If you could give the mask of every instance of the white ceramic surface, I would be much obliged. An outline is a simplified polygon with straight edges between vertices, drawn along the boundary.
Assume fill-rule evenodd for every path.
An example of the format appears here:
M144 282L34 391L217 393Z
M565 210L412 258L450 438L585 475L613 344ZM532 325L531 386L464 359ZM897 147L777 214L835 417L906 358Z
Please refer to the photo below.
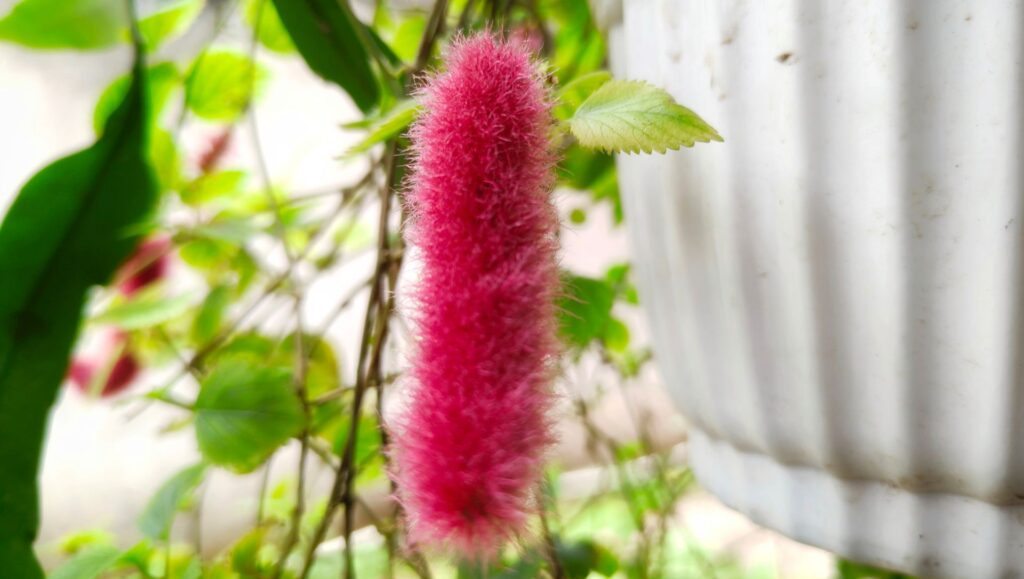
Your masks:
M975 578L1024 576L1024 237L1024 2L1007 0L624 0L622 29L612 34L613 64L620 75L662 85L718 128L727 141L665 156L623 156L619 170L642 292L654 331L658 358L673 395L694 426L693 465L702 483L729 504L769 527L853 558L931 576Z

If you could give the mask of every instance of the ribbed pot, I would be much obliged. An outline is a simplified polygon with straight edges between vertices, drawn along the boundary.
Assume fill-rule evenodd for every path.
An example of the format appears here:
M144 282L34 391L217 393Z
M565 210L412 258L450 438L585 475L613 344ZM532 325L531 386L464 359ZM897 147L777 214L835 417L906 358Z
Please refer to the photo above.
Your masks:
M865 562L937 577L1024 577L1024 163L1024 3L1006 0L624 0L621 31L612 32L614 63L620 75L662 85L719 129L726 141L663 156L621 156L620 175L643 300L649 312L660 368L678 404L692 423L692 463L699 480L726 503L789 536Z

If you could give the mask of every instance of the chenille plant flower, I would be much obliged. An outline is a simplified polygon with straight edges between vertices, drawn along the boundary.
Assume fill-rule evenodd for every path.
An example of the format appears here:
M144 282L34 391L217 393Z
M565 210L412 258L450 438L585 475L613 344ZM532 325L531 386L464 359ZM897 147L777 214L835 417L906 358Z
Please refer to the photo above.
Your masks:
M522 43L500 41L487 33L455 42L446 53L446 70L430 78L421 94L425 111L411 131L415 156L408 198L413 218L410 237L422 256L422 277L412 292L419 338L411 370L413 388L408 408L398 420L394 452L399 495L407 515L412 542L448 546L467 558L484 558L494 555L503 544L524 532L541 472L544 455L552 440L549 417L553 360L558 351L553 301L558 282L556 258L558 218L551 202L553 155L549 143L551 120L549 95L537 66Z

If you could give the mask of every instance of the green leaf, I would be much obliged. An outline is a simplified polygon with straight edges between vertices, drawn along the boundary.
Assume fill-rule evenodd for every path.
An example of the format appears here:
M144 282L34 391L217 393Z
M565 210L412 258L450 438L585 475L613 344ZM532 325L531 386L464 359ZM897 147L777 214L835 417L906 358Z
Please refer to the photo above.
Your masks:
M137 294L130 300L114 304L101 313L93 317L91 321L95 323L110 324L125 330L136 330L155 326L182 316L191 307L195 300L191 294L186 294L170 297L166 297L162 295L159 288L154 288L154 291L144 291Z
M837 574L839 579L912 579L911 576L892 571L877 568L840 558L837 561Z
M345 154L345 157L350 158L368 151L374 146L389 140L402 132L413 122L422 108L413 100L408 100L399 103L380 119L370 126L368 134Z
M105 48L119 42L128 21L125 3L111 0L21 0L0 22L0 39L37 49L75 49L84 50Z
M368 35L360 22L354 17L346 0L272 0L281 21L298 50L311 70L326 80L336 84L346 91L362 112L369 112L377 103L380 96L378 84L370 65L369 53L363 41Z
M65 373L89 288L106 283L136 245L139 235L127 233L146 219L157 198L156 184L146 158L147 107L142 62L136 61L134 81L121 106L112 115L102 136L93 146L51 164L31 178L18 195L0 227L0 351L0 466L0 568L5 576L32 579L43 577L33 555L32 544L39 525L37 477L47 417Z
M176 188L181 178L181 161L177 147L171 134L165 130L153 127L148 148L148 155L158 180L161 192Z
M201 463L187 468L177 473L165 482L150 500L145 509L138 519L137 524L143 535L154 540L167 540L176 514L202 481L206 470L206 464Z
M184 202L190 205L200 205L216 198L235 194L241 191L247 178L246 172L239 170L224 170L201 175L185 187L181 192L181 197Z
M223 325L224 314L231 302L232 294L232 287L221 285L212 289L205 299L194 321L192 329L192 339L199 344L203 344L216 336Z
M676 150L681 146L691 147L697 142L723 141L717 132L692 111L676 103L666 91L640 81L612 80L602 85L582 103L568 122L571 131L581 145L585 147L615 152L637 153L664 152L669 149Z
M241 472L250 472L261 464L279 447L301 431L304 421L303 408L293 388L290 372L279 368L265 368L238 360L234 360L218 365L204 381L195 405L195 430L201 452L210 462Z
M585 347L595 340L603 338L612 318L611 314L615 296L614 291L605 281L581 276L569 276L563 282L563 297L559 299L558 305L560 314L560 329L564 340L571 346L578 348Z
M251 530L236 543L231 552L231 569L245 577L261 577L266 570L260 560L259 555L266 533L266 528L258 527Z
M59 548L62 553L72 555L87 549L99 546L108 546L114 544L116 537L107 531L98 529L88 529L73 532L60 538L59 543Z
M260 90L268 75L265 69L252 61L248 56L235 52L223 50L205 53L197 58L186 78L186 106L197 116L207 120L228 122L234 120L244 112L251 101Z
M181 79L178 70L173 62L164 62L149 67L146 73L146 79L151 101L151 111L154 119L159 115L169 101L174 90L178 85ZM93 116L93 126L97 135L101 134L104 126L112 113L123 100L131 83L132 76L128 74L120 77L113 81L101 94L95 106Z
M105 545L90 548L80 552L49 574L49 579L93 579L98 577L117 563L121 556L120 550L112 546Z
M612 75L608 71L600 70L580 76L565 84L558 92L557 104L554 111L556 118L563 120L570 119L580 105L597 89L612 79Z
M163 42L185 30L195 19L204 5L196 0L179 0L168 5L161 6L159 10L139 20L139 30L147 51L155 51Z
M290 54L295 52L295 47L281 21L276 9L271 0L248 0L246 5L245 16L246 21L256 34L259 41L263 46L272 51L281 54Z

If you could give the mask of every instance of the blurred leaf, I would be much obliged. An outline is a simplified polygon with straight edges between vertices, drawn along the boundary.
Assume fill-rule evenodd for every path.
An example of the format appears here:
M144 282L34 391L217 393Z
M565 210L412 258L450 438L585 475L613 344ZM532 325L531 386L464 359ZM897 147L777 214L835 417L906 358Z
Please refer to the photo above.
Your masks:
M279 368L265 368L237 360L217 365L203 383L195 405L196 421L195 430L201 452L211 462L243 473L252 471L265 461L277 448L299 433L303 426L303 409L293 387L290 373Z
M721 141L722 139L715 130L692 111L676 103L666 91L641 81L611 80L602 85L583 102L568 121L570 130L582 146L613 152L639 153L664 152L669 149L675 150L682 146L690 147L699 142Z
M137 521L138 527L145 536L154 540L166 540L168 536L177 513L203 480L206 470L206 464L200 463L180 471L165 482L151 499Z
M232 195L241 191L247 178L246 172L239 170L225 170L202 174L182 189L181 198L188 205L200 205L220 197Z
M295 47L282 23L272 0L247 0L245 15L246 21L256 34L258 39L263 46L272 51L281 54L290 54L295 52ZM257 26L257 17L259 21Z
M151 136L148 149L149 159L155 172L161 191L165 191L176 188L180 179L180 160L177 147L170 133L162 129L156 128L151 131Z
M559 90L557 102L554 112L556 117L561 120L566 120L572 117L579 106L595 91L601 86L613 78L610 72L604 70L600 70L579 76L566 84Z
M192 229L191 233L199 237L241 245L262 231L253 219L221 214L208 223Z
M147 290L134 295L131 299L113 305L91 319L93 323L111 324L125 330L136 330L155 326L179 317L185 314L192 305L194 301L192 294L184 294L171 297L164 297L158 287L153 290Z
M74 532L61 538L59 548L62 553L72 555L91 547L113 545L117 538L106 530L91 529Z
M231 552L231 562L232 570L240 574L244 577L262 577L266 570L261 563L259 555L266 533L266 528L258 527L249 531L236 543Z
M555 551L568 579L585 579L593 572L606 577L610 577L615 574L618 569L618 561L614 554L607 549L589 540L571 543L566 543L556 539L555 546Z
M296 352L296 341L294 332L279 340L254 333L245 333L235 337L221 348L211 359L212 364L230 361L240 361L269 368L278 368L289 371L295 366ZM314 398L340 387L340 371L333 347L329 342L317 336L305 334L302 341L303 352L306 359L306 386L309 397Z
M248 56L235 52L222 50L205 53L197 58L186 78L186 104L191 111L199 117L207 120L228 122L234 120L244 112L253 98L258 94L268 75L265 69L252 61Z
M203 344L214 338L220 331L222 327L225 313L231 302L232 295L231 288L225 285L221 285L212 289L204 300L195 318L192 329L192 339L199 344Z
M630 334L628 326L620 320L611 317L602 337L602 341L607 348L613 352L621 353L627 350L630 344Z
M181 80L178 70L173 62L164 62L149 67L146 72L146 80L150 96L152 119L156 119L169 101L171 95ZM110 84L101 94L95 106L93 116L93 126L97 135L101 134L105 124L113 112L123 100L130 86L132 77L130 74L119 77Z
M197 269L210 269L218 267L235 256L238 250L236 246L216 238L201 238L187 241L179 247L179 255L185 263Z
M912 579L912 576L892 571L877 568L857 563L846 559L837 558L837 574L839 579Z
M182 32L193 22L200 12L203 6L202 2L195 0L178 0L172 3L161 5L157 11L139 20L139 29L147 51L153 52L166 40Z
M416 13L407 16L400 21L388 38L388 44L399 58L404 62L411 63L417 58L420 44L427 25L426 15L422 13Z
M78 553L65 563L48 575L49 579L94 579L98 577L117 563L121 556L120 550L112 546L104 545L91 548Z
M139 237L125 232L146 219L157 198L156 184L145 157L147 110L142 61L135 62L135 82L95 145L53 163L32 177L18 195L0 227L0 361L0 497L0 567L6 576L22 579L36 579L43 575L33 556L32 543L38 529L38 492L36 483L47 416L64 377L89 288L107 282L136 245Z
M413 100L406 100L398 104L370 127L369 132L361 141L346 152L345 157L350 158L368 151L374 146L389 140L404 131L415 119L421 110L418 104Z
M363 469L359 474L365 478L374 478L381 473L382 463L370 464L375 457L379 457L380 449L380 436L377 419L373 414L363 413L360 417L360 421L357 429L355 449L355 465L363 465ZM342 457L346 446L351 426L351 416L348 412L341 416L336 431L336 435L333 446L335 454Z
M39 49L75 49L84 50L104 48L117 43L122 38L121 34L128 22L125 3L111 0L21 0L0 22L0 39Z
M559 82L564 85L576 77L604 68L606 58L604 41L601 33L596 27L592 17L589 2L585 0L538 0L538 8L547 25L554 28L553 43L554 53L551 57L551 64Z
M559 186L565 187L589 193L595 203L606 202L611 203L615 225L621 224L623 217L622 207L620 198L614 157L610 154L599 151L585 149L574 143L566 151L558 167Z
M560 317L560 329L563 337L569 345L583 349L593 341L603 338L612 319L611 313L614 302L614 290L602 280L572 275L563 280L563 296L558 302Z
M376 105L380 96L378 84L370 65L369 54L361 39L366 36L362 23L355 19L346 0L272 0L281 21L298 50L311 70L323 78L340 86L363 112L368 112Z
M570 213L570 222L574 224L578 225L582 224L586 222L587 215L585 210L581 208L574 208Z

